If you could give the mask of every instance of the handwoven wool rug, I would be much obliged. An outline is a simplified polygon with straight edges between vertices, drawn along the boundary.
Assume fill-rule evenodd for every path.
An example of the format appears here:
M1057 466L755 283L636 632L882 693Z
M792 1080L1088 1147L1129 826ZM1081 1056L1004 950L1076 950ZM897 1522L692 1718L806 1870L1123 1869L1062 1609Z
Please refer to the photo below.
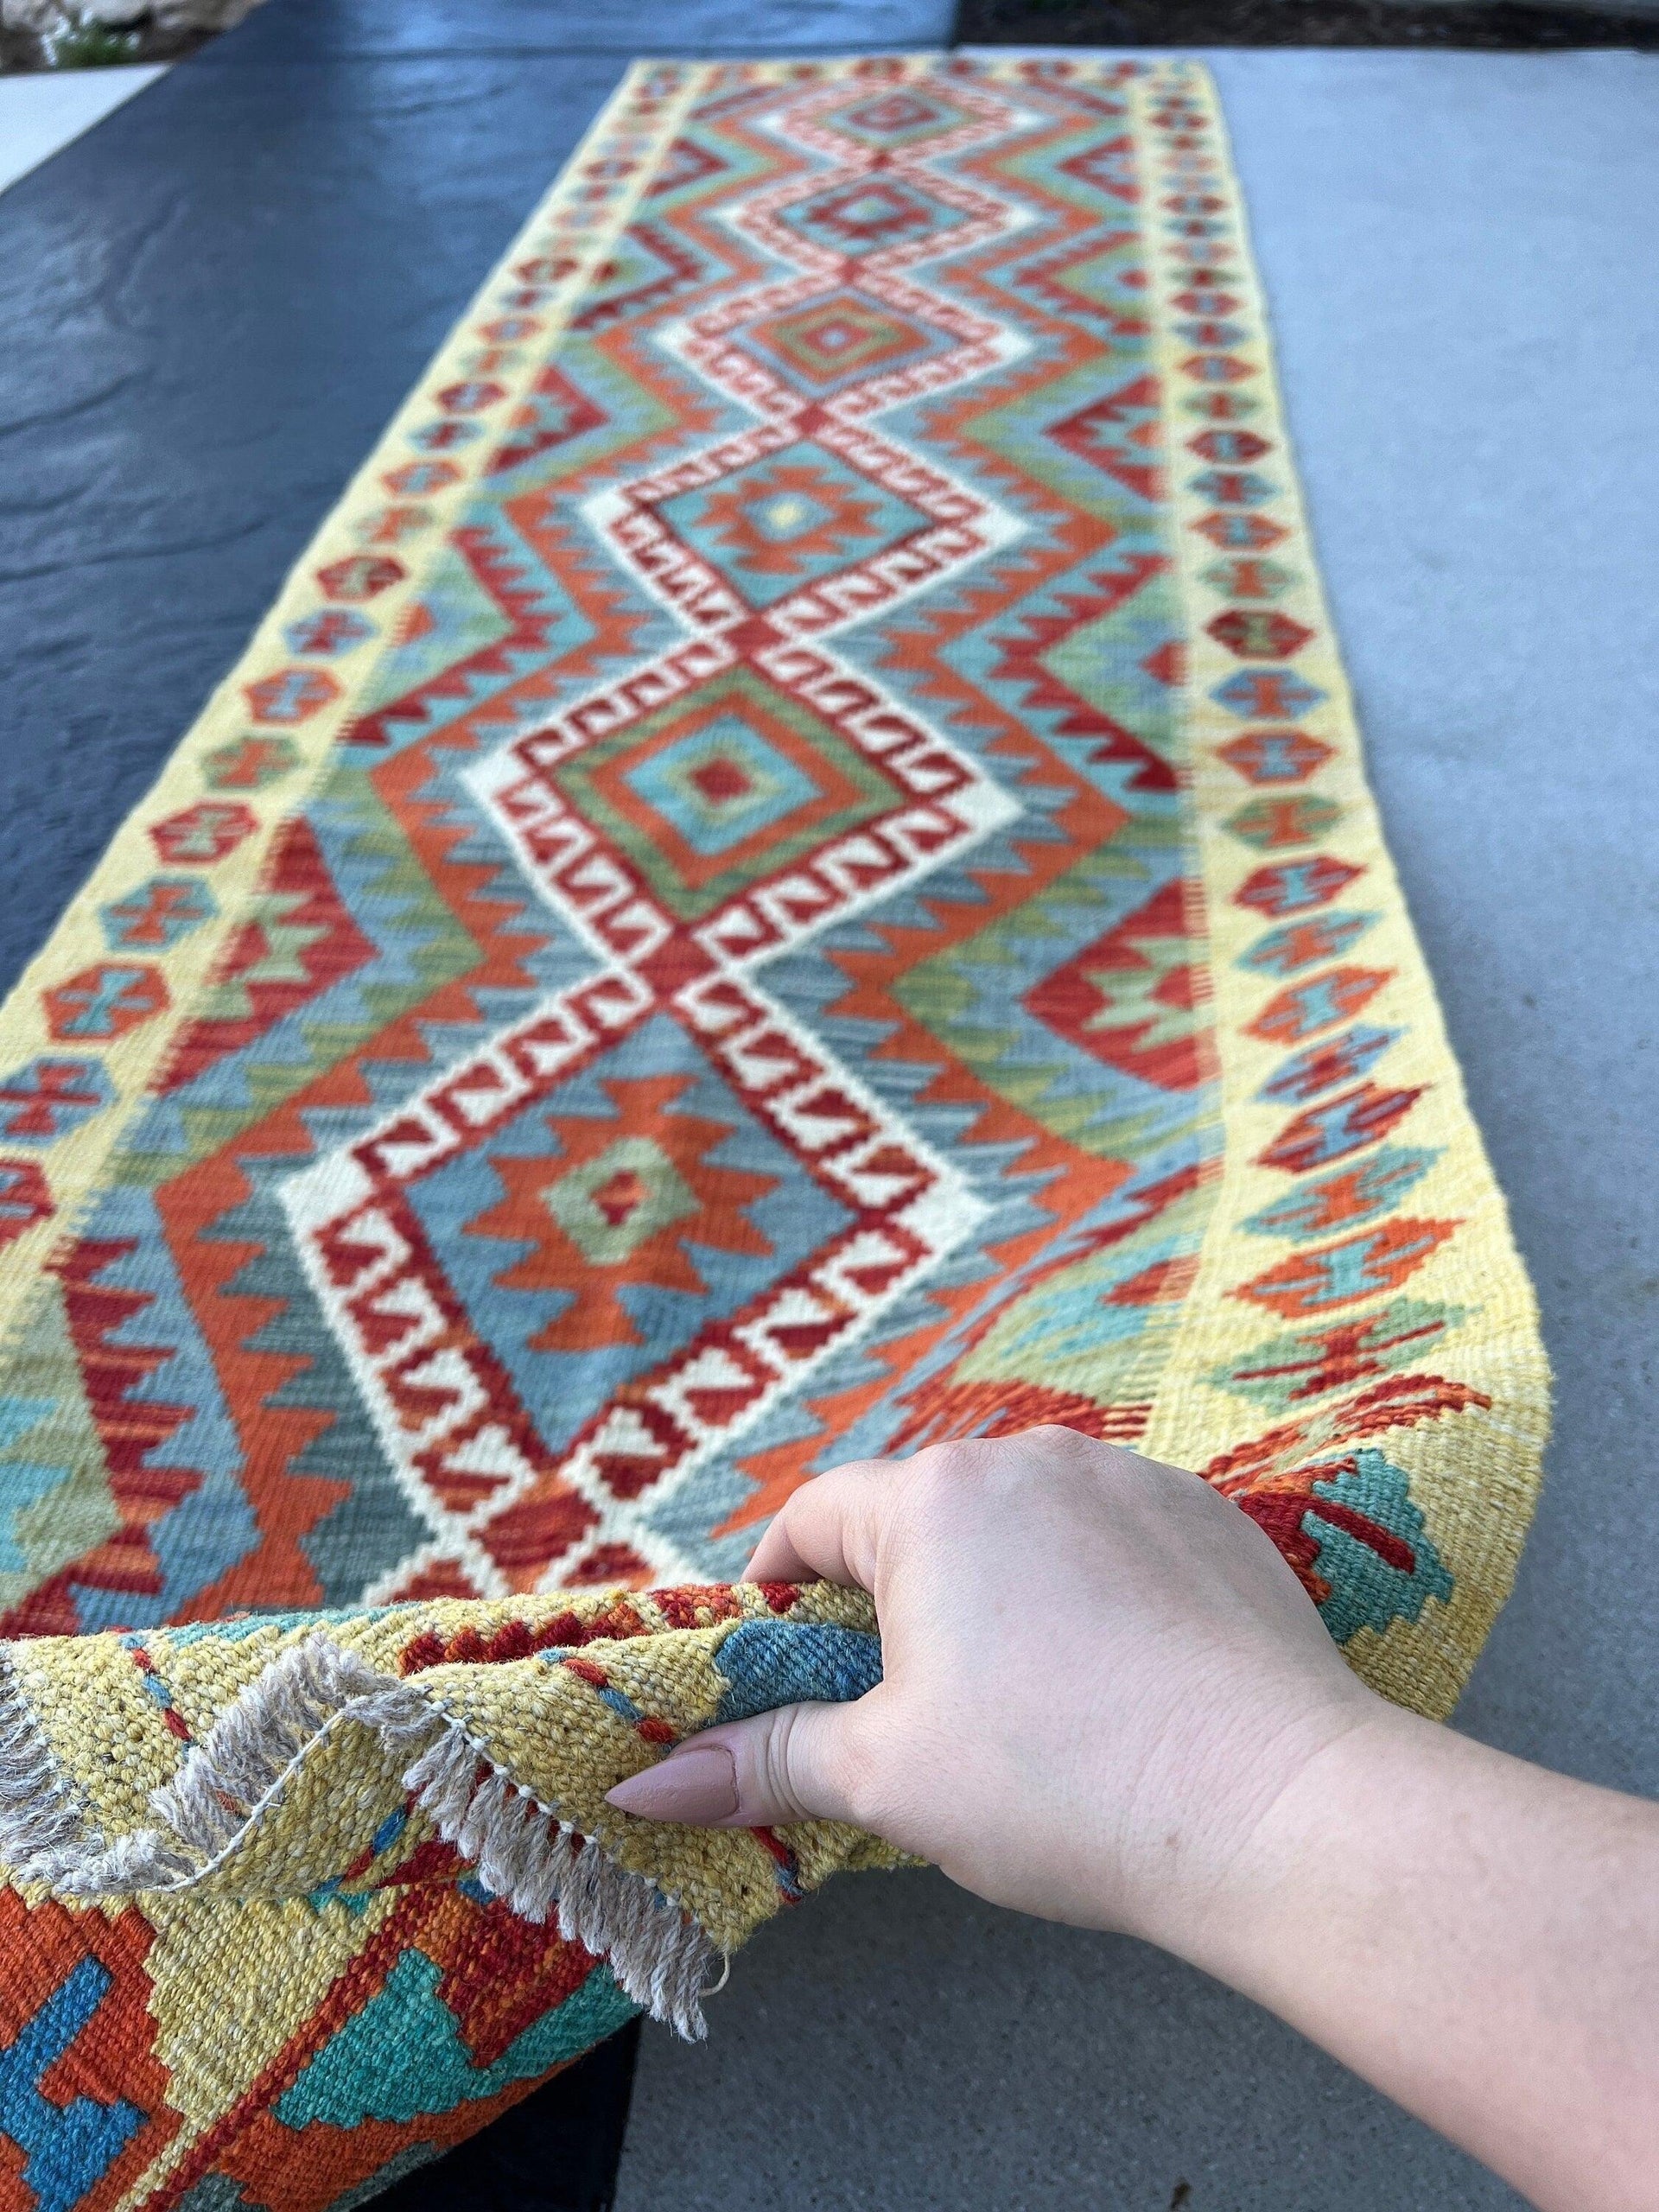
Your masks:
M717 1956L835 1869L891 1855L840 1827L712 1835L626 1820L603 1791L694 1728L798 1696L856 1696L880 1671L868 1601L830 1588L728 1587L766 1519L796 1484L836 1462L1056 1421L1206 1472L1278 1541L1355 1666L1391 1697L1446 1713L1508 1588L1537 1483L1548 1385L1532 1303L1381 838L1285 444L1261 305L1208 80L1188 64L929 57L636 67L289 582L279 602L0 1018L0 1594L7 1609L0 1665L0 2205L96 2209L342 2206L460 2137L642 2006L696 2034Z

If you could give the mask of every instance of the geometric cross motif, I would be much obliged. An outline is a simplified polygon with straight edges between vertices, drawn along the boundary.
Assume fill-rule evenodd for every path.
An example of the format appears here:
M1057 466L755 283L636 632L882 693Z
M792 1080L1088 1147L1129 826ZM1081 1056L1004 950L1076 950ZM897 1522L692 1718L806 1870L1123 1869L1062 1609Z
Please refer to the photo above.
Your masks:
M1227 817L1226 827L1235 836L1261 849L1270 850L1282 846L1310 843L1329 836L1342 818L1341 804L1305 793L1286 797L1263 798L1245 804Z
M370 600L402 580L406 572L402 564L391 556L352 556L317 570L317 582L329 600L357 602Z
M220 859L252 834L257 826L256 818L246 806L236 802L202 801L152 825L150 836L162 861L175 864L208 865Z
M345 610L329 609L303 618L289 625L283 634L290 650L296 652L332 656L348 651L375 634L374 626L363 616Z
M296 724L310 718L338 696L339 686L335 678L325 671L289 667L245 687L249 709L256 721L283 724Z
M51 1143L102 1109L114 1096L114 1087L99 1061L87 1059L40 1058L0 1081L0 1141L38 1144Z
M1363 871L1323 855L1257 868L1234 894L1237 902L1274 917L1302 912L1329 902Z
M1388 969L1340 967L1276 993L1250 1026L1252 1034L1284 1046L1294 1045L1323 1027L1349 1019L1364 1007L1391 978Z
M133 962L109 962L84 969L42 995L51 1036L59 1040L111 1041L160 1013L168 1004L168 989L158 969Z
M1252 784L1300 783L1332 757L1332 747L1309 734L1292 728L1255 730L1217 748L1220 756Z
M1210 634L1239 657L1273 659L1294 656L1314 634L1305 626L1270 610L1234 608L1214 619L1209 626Z
M1245 718L1257 716L1296 719L1308 712L1326 696L1319 688L1286 671L1238 672L1215 686L1211 696L1235 715Z
M293 740L264 734L250 734L213 750L207 760L207 781L216 791L250 791L260 789L279 779L296 765L300 755ZM359 624L362 618L340 611L319 616L316 622L331 626L327 634L354 642L359 632L340 630L339 626ZM360 634L371 634L369 626L363 624Z
M55 1210L48 1186L38 1165L32 1161L0 1159L0 1245L15 1241L39 1223L51 1217Z
M164 950L186 937L218 912L217 903L208 887L195 878L156 875L127 895L105 906L100 912L105 939L111 950Z

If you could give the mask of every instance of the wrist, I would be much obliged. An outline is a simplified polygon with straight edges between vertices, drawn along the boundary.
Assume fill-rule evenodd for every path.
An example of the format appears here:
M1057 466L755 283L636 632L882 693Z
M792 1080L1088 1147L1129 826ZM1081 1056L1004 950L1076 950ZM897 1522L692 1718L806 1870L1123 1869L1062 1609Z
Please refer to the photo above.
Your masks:
M1311 1946L1330 1940L1342 1923L1387 1914L1387 1891L1375 1859L1390 1808L1415 1800L1428 1784L1428 1774L1461 1739L1368 1691L1298 1745L1281 1748L1277 1766L1187 1904L1179 1927L1154 1937L1194 1965L1281 2012L1296 2010L1296 1987Z

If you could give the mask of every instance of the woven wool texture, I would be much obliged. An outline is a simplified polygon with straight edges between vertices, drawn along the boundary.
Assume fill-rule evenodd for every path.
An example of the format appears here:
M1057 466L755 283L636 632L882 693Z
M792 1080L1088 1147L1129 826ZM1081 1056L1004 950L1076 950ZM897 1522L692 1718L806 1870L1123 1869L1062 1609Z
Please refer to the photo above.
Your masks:
M1274 1536L1355 1667L1394 1699L1446 1714L1508 1589L1537 1485L1548 1389L1534 1308L1382 840L1284 439L1261 304L1209 81L1192 65L921 56L829 63L638 64L288 582L278 603L0 1016L0 2207L324 2208L434 2154L642 2007L694 2035L721 1954L831 1872L891 1855L840 1827L706 1835L626 1821L603 1792L692 1730L798 1697L855 1697L880 1673L868 1605L827 1588L731 1587L764 1522L796 1484L834 1463L1055 1421L1205 1472Z

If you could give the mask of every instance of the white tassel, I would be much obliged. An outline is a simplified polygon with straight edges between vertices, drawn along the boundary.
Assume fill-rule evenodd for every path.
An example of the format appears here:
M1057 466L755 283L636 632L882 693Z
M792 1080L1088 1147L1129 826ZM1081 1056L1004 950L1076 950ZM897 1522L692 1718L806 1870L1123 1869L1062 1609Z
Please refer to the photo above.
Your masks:
M219 1716L169 1783L152 1793L149 1807L158 1824L108 1843L79 1808L39 1729L4 1647L0 1646L0 1856L17 1880L45 1882L63 1895L87 1897L190 1889L219 1869L279 1798L297 1766L329 1732L349 1720L372 1730L394 1753L415 1752L402 1783L444 1839L477 1868L482 1883L528 1921L556 1920L561 1935L607 1961L618 1984L635 2002L691 2040L707 2034L701 1999L715 1950L696 1920L647 1879L623 1868L494 1766L461 1726L441 1713L415 1685L382 1675L321 1631L278 1655Z
M707 2035L700 1994L715 1949L696 1923L646 1879L614 1865L591 1838L582 1837L485 1761L462 1730L451 1722L451 1738L429 1749L406 1772L404 1782L446 1840L477 1866L481 1881L524 1918L541 1923L556 1912L560 1934L607 1961L624 1993L691 2040ZM455 1785L463 1770L470 1784L462 1801Z

